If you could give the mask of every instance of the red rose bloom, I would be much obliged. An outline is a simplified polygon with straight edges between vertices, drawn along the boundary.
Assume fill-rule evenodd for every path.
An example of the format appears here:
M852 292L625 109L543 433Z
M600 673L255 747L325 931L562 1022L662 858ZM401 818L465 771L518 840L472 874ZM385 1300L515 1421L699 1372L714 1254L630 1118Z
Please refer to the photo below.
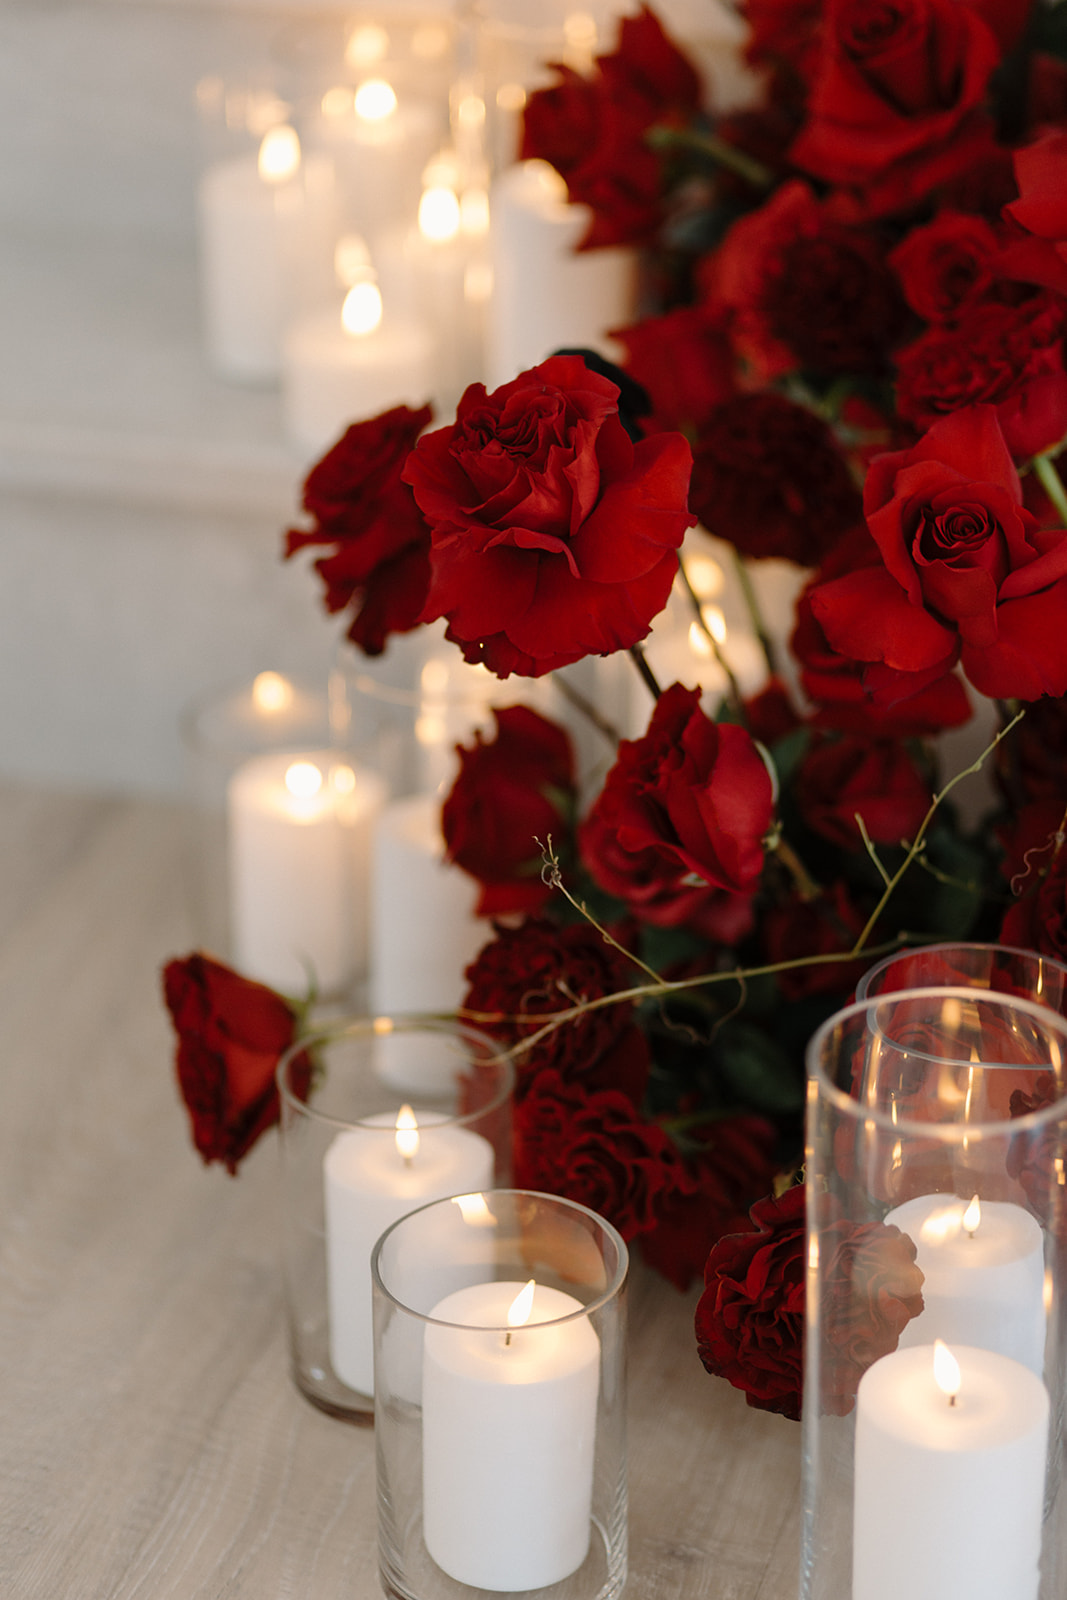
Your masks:
M481 661L502 678L513 672L535 677L584 657L628 648L647 635L652 619L666 603L677 567L677 547L695 519L685 504L692 456L682 436L664 433L633 444L618 417L618 387L588 369L578 356L556 356L491 394L473 384L460 400L456 424L422 437L403 473L432 529L432 580L423 620L446 616L449 638L459 644L467 661Z
M794 180L784 183L761 208L735 222L705 271L709 291L735 310L734 338L762 382L799 368L826 374L881 372L887 365L889 352L905 331L905 308L896 279L886 263L883 247L871 233L841 224L803 181Z
M654 428L661 430L679 429L692 439L705 428L720 402L736 392L733 376L734 354L726 333L726 311L696 306L679 308L611 333L626 348L625 370L645 389L652 403Z
M176 1066L179 1085L190 1116L193 1141L205 1162L222 1161L231 1173L262 1133L279 1121L279 1099L274 1075L280 1058L294 1041L297 1017L291 1005L274 991L199 953L183 959L169 961L163 971L164 996L178 1039ZM310 1082L310 1062L303 1058L293 1077L293 1088L305 1096Z
M642 1119L627 1096L611 1089L588 1093L581 1085L565 1083L555 1070L541 1073L515 1112L516 1186L556 1194L575 1201L607 1218L628 1241L655 1224L658 1205L684 1180L684 1169L670 1140L659 1127Z
M698 1351L706 1369L745 1391L749 1405L799 1420L802 1405L806 1259L804 1187L789 1189L780 1199L764 1199L751 1208L754 1231L721 1238L708 1256L704 1291L696 1312ZM915 1264L915 1246L898 1228L879 1223L855 1224L842 1218L823 1229L820 1269L826 1300L822 1338L827 1357L821 1377L821 1403L830 1414L845 1415L852 1409L859 1380L872 1363L895 1349L906 1322L922 1311L922 1273Z
M313 564L325 584L325 607L331 615L352 605L355 613L347 635L366 655L380 655L390 634L412 630L420 619L429 586L429 530L400 474L419 433L432 418L431 406L415 411L402 406L352 426L312 470L304 483L303 507L315 520L314 530L290 529L287 535L286 558L308 545L335 545L334 552Z
M999 235L983 217L945 209L930 223L912 229L888 258L897 273L908 305L929 323L951 322L988 293L994 284L993 262L1000 249Z
M879 843L894 844L914 836L932 801L929 787L903 742L846 735L836 740L816 739L803 758L795 779L795 798L805 822L814 832L847 850L859 849L863 841L854 814L860 813L870 838Z
M877 457L868 472L864 496L868 525L882 553L884 568L864 568L820 586L810 594L813 611L832 647L854 659L939 676L959 658L970 681L989 697L1031 699L1067 693L1067 632L1063 625L1067 595L1067 532L1042 532L1023 507L1018 478L992 408L982 406L942 419L910 450Z
M923 428L945 416L980 405L994 406L1008 447L1015 460L1023 461L1058 444L1067 432L1067 382L1063 346L1067 317L1067 302L1057 295L1037 292L1018 304L985 301L972 305L952 327L933 327L898 355L897 402L900 416Z
M861 514L862 499L830 428L809 410L771 392L736 396L716 407L695 446L690 504L704 527L749 558L783 558L803 567L817 565Z
M975 10L955 0L918 0L894 5L875 0L830 0L825 13L820 53L809 101L808 119L790 151L796 166L830 183L856 189L869 216L909 206L966 168L991 139L991 128L983 110L989 80L1001 54L991 29Z
M846 954L851 949L866 920L857 910L844 883L837 882L815 900L802 900L796 895L784 903L769 906L760 917L760 930L768 963L782 963L813 955ZM790 1002L816 995L845 991L852 986L865 963L853 961L786 969L775 974L780 993Z
M528 919L516 928L499 928L466 971L468 987L463 1004L465 1012L479 1014L478 1027L510 1046L538 1031L545 1015L628 988L634 982L634 969L622 954L604 941L599 932L584 922L560 926L538 919ZM641 1102L650 1069L646 1037L635 1021L632 1002L620 1002L586 1012L549 1033L537 1045L514 1058L517 1077L516 1098L521 1100L533 1081L547 1068L555 1069L567 1082L580 1082L588 1089L615 1089L625 1094L635 1106ZM509 1020L482 1022L481 1015L497 1013Z
M1005 796L1020 793L1028 801L1067 801L1067 699L1043 697L1029 706L1025 717L1008 738L998 745L994 754L995 771Z
M715 724L701 711L699 690L675 684L660 697L643 738L620 743L618 758L580 833L580 849L590 871L602 888L626 901L634 912L654 923L700 925L711 889L742 896L754 889L763 867L763 839L770 825L773 806L771 778L749 734L739 727Z
M566 730L524 705L493 709L498 734L489 742L476 730L474 746L459 747L460 770L442 808L442 829L448 857L482 884L476 913L485 917L536 910L551 896L551 887L543 881L541 843L567 830L576 799L573 750Z
M1014 153L1014 167L1020 197L1006 206L1005 211L1031 238L1017 259L1024 277L1067 294L1067 132L1058 129L1046 133L1032 144Z

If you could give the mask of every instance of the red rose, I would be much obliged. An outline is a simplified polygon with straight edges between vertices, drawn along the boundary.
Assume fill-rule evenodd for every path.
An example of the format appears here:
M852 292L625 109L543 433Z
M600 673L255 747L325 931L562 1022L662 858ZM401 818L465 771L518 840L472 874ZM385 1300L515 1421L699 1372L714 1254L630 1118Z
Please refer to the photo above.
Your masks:
M907 302L916 313L931 323L951 322L990 291L994 282L993 264L1002 244L997 233L985 218L945 209L931 222L911 230L888 258L898 275Z
M690 502L704 528L750 558L779 558L803 566L817 565L861 514L862 499L830 428L809 410L771 392L736 396L717 406L695 446Z
M279 1121L279 1098L274 1074L279 1060L293 1042L296 1031L296 1012L280 995L204 955L194 954L168 962L163 971L164 998L178 1036L176 1067L180 1089L190 1116L194 1143L205 1162L222 1161L231 1173L262 1133ZM310 1062L302 1057L293 1079L294 1090L304 1097L310 1084Z
M863 843L854 814L860 813L870 838L879 843L892 844L914 837L931 803L930 788L902 741L845 736L835 740L817 739L803 757L795 778L795 795L803 820L814 832L847 850L859 849Z
M889 352L905 331L905 308L895 276L888 267L883 247L872 233L841 224L803 181L794 180L784 183L763 206L734 223L704 274L710 292L735 310L734 338L762 382L798 368L828 374L881 372L887 365Z
M780 678L772 676L757 694L744 701L745 724L754 739L769 747L798 730L803 724L794 706L788 690Z
M868 471L864 497L868 525L886 565L861 569L820 586L811 593L811 606L832 648L857 660L938 676L960 659L970 682L989 697L1031 699L1067 693L1067 630L1063 625L1067 595L1067 532L1042 532L1022 506L1019 482L994 411L984 405L942 419L910 450L877 457Z
M463 1004L468 1013L503 1015L504 1022L476 1022L479 1028L510 1046L540 1029L543 1016L632 986L635 971L623 955L605 942L599 932L584 922L560 927L540 919L528 919L516 928L499 928L466 971L468 987ZM635 1021L632 1002L620 1002L586 1012L549 1033L540 1043L516 1057L516 1098L521 1100L537 1075L553 1067L566 1081L580 1081L587 1089L618 1089L637 1106L642 1099L650 1067L646 1037Z
M659 430L678 429L691 438L704 429L721 401L734 393L734 354L726 334L726 314L703 306L680 307L661 316L649 317L628 328L613 331L612 335L626 350L625 370L647 391L652 404L654 425Z
M748 1208L767 1190L776 1169L774 1154L777 1133L771 1123L757 1116L739 1116L718 1121L710 1130L687 1187L674 1190L659 1207L656 1225L640 1239L641 1252L650 1265L683 1292L687 1290L693 1280L702 1275L708 1252L718 1237L747 1227Z
M1067 294L1067 132L1058 129L1046 133L1032 144L1014 152L1014 167L1020 198L1006 205L1005 212L1033 238L1027 242L1030 247L1022 258L1027 263L1023 271L1026 278Z
M416 411L402 406L352 426L312 470L304 484L303 506L317 524L311 532L292 528L287 535L286 558L308 545L335 545L334 553L313 563L325 586L325 607L331 615L353 605L355 613L347 635L366 655L380 655L390 634L411 631L420 619L429 586L429 532L400 474L419 433L432 418L430 405Z
M764 861L763 839L769 829L773 806L771 778L749 734L739 727L715 724L700 709L700 691L676 684L661 695L643 738L620 743L618 758L580 833L580 851L591 873L602 888L624 900L635 913L654 923L699 925L709 906L709 890L742 897L756 887Z
M1008 844L1004 873L1016 898L1002 920L999 937L1001 943L1029 949L1067 963L1067 849L1064 844L1066 800L1062 794L1057 799L1035 802L1021 809Z
M847 954L861 931L865 921L852 902L846 884L837 882L815 900L803 900L795 896L784 903L770 906L761 915L760 930L768 963L787 962L814 955ZM853 961L787 969L775 974L779 989L787 1001L797 1001L809 996L848 991L862 968Z
M705 1291L696 1310L698 1352L707 1370L745 1391L749 1405L797 1419L801 1416L806 1273L805 1188L798 1185L776 1200L768 1197L751 1208L754 1231L722 1237L709 1254L705 1274ZM827 1358L821 1376L821 1405L832 1414L845 1415L851 1410L860 1377L874 1361L896 1349L903 1326L922 1311L922 1273L915 1264L915 1246L898 1228L877 1223L859 1225L843 1219L828 1224L821 1236L820 1271L825 1301L820 1340Z
M856 189L869 216L909 206L963 170L991 140L990 125L982 108L1001 53L991 29L974 10L956 0L914 0L909 4L886 5L870 0L831 0L826 9L819 60L809 99L809 118L790 151L795 166L831 183Z
M654 1226L658 1204L684 1180L684 1169L670 1140L659 1127L642 1119L627 1096L611 1089L589 1093L581 1085L565 1083L555 1070L541 1073L515 1112L516 1185L570 1198L607 1218L627 1241Z
M1067 799L1067 699L1043 697L1030 705L1023 720L1006 740L1001 741L994 754L995 771L1003 793L1010 803L1013 796L1020 796L1028 801L1046 800L1052 802Z
M595 73L586 79L565 66L554 65L559 83L530 95L525 112L520 158L543 158L553 163L567 182L570 201L590 206L594 216L581 248L648 242L655 234L664 218L661 160L646 138L653 124L687 125L701 109L701 82L691 64L669 38L652 12L645 6L637 15L621 19L618 49L597 59Z
M817 64L818 42L825 0L743 0L742 11L750 29L750 36L746 48L748 58L754 65L787 64L803 74L812 72Z
M432 581L424 619L448 618L448 637L460 645L467 660L483 662L501 678L513 672L535 677L584 657L628 648L647 635L652 619L666 603L677 567L677 547L695 519L685 504L692 456L681 435L663 433L633 444L618 417L618 386L590 371L577 356L556 356L488 395L482 385L471 385L460 401L455 425L422 436L403 473L432 529Z
M460 770L442 808L442 828L448 857L482 884L475 912L485 917L537 910L553 892L542 876L542 843L568 830L576 799L573 750L566 730L529 708L519 705L493 710L498 734L487 743L478 729L473 746L458 747Z

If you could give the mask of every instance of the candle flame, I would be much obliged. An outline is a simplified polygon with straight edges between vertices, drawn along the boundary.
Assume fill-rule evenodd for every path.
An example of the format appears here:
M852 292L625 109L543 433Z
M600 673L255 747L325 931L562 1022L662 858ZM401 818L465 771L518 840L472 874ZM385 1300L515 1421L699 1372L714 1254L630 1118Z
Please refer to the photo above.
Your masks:
M292 764L285 773L285 786L294 797L304 799L310 798L317 794L323 784L323 777L319 768L309 761L299 761Z
M294 176L300 166L301 154L299 139L295 129L288 125L281 125L272 128L265 134L259 148L257 164L260 177L267 183L278 184Z
M490 1211L484 1195L477 1193L453 1197L453 1202L460 1210L465 1224L476 1227L484 1227L495 1226L496 1220Z
M341 317L344 330L354 336L365 336L375 331L381 323L383 312L382 298L376 282L364 281L355 283L346 294L342 307Z
M724 614L720 607L706 604L701 606L701 615L709 633L718 645L723 645L727 637L727 628Z
M397 109L397 96L391 85L385 79L368 79L359 85L354 96L354 107L357 115L368 122L380 122L391 116Z
M406 1162L410 1162L418 1152L420 1142L417 1121L410 1105L404 1104L397 1113L395 1139L398 1153Z
M426 239L442 242L455 238L460 231L461 215L459 199L451 188L443 185L433 185L423 190L418 209L418 228Z
M961 1376L958 1362L944 1342L937 1338L934 1344L933 1366L935 1382L953 1404L960 1390Z
M964 1212L962 1219L962 1226L969 1236L973 1237L981 1221L981 1208L978 1194L975 1194Z
M507 1319L508 1327L512 1329L526 1324L529 1320L533 1306L535 1286L535 1280L531 1279L526 1284L513 1301L507 1312Z
M725 582L724 574L720 565L712 557L699 555L686 558L686 571L693 589L702 603L722 593Z
M293 689L288 680L277 672L271 671L263 671L257 675L252 684L252 697L256 709L265 713L279 712L288 709L293 699Z
M688 640L690 648L694 654L705 659L710 657L712 653L712 646L706 634L695 620L690 626Z
M1054 1303L1054 1282L1051 1270L1046 1268L1043 1280L1043 1306L1046 1316L1050 1314Z
M343 795L353 794L356 787L356 774L350 766L342 764L331 768L331 784L336 793Z

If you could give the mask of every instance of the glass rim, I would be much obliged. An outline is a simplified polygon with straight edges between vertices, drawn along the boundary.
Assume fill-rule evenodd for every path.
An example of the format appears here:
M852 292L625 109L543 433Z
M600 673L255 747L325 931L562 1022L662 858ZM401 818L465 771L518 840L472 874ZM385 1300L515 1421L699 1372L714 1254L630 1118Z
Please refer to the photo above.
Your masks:
M832 1082L823 1063L823 1045L832 1032L860 1015L890 1003L935 998L1006 1005L1048 1025L1061 1036L1064 1048L1064 1064L1067 1068L1067 1016L1039 1003L999 991L956 985L938 985L889 991L855 1001L832 1014L813 1032L806 1049L809 1108L815 1087L842 1114L856 1121L869 1122L891 1134L905 1133L920 1138L947 1143L1003 1137L1008 1129L1015 1133L1029 1133L1061 1119L1067 1112L1067 1087L1050 1105L1023 1115L981 1122L923 1122L904 1116L894 1120L888 1112L854 1098ZM1052 1065L1032 1064L1001 1064L1021 1071L1052 1070Z
M242 696L250 694L259 672L249 676L216 685L195 696L182 707L177 718L179 734L188 748L201 755L228 756L232 753L232 744L204 731L203 721L211 712L227 709ZM327 736L327 744L313 743L309 736L305 741L307 749L328 747L332 726L330 714L330 696L327 688L303 675L284 671L278 668L263 668L264 672L275 672L287 681L296 692L321 706L323 717L322 726Z
M863 987L873 975L884 970L895 961L911 956L942 953L951 950L974 951L998 951L1010 956L1021 956L1029 958L1060 972L1067 980L1067 965L1054 957L1023 947L1006 944L996 941L964 940L944 940L934 944L906 946L883 957L862 974L856 985L856 1000L868 1000L876 998ZM901 991L879 991L879 996ZM984 993L997 993L1001 991L983 989Z
M499 1196L528 1198L548 1203L593 1222L596 1231L612 1242L616 1251L616 1266L608 1285L595 1299L563 1315L509 1329L507 1322L473 1326L467 1323L456 1323L415 1310L394 1294L384 1281L380 1268L380 1258L392 1235L411 1220L438 1207L449 1206L468 1195L462 1193L428 1202L399 1218L387 1228L376 1242L371 1254L372 1289L380 1292L391 1304L406 1315L426 1325L461 1329L479 1332L514 1332L562 1326L598 1311L617 1298L626 1281L629 1267L629 1250L620 1233L606 1218L579 1202L540 1191L515 1188L500 1188L468 1192L483 1197Z
M425 1127L460 1127L480 1121L506 1104L514 1089L516 1078L515 1067L496 1039L460 1019L449 1018L430 1013L424 1014L413 1013L386 1017L339 1017L335 1026L325 1024L291 1044L279 1059L275 1071L275 1080L281 1102L293 1114L305 1116L320 1125L341 1131L352 1128L367 1128L392 1135L396 1129L364 1120L348 1118L324 1111L294 1093L287 1083L288 1068L295 1059L317 1047L354 1040L422 1032L468 1039L486 1048L486 1053L500 1069L502 1080L491 1097L472 1111L450 1115ZM386 1028L375 1025L384 1020L391 1025Z

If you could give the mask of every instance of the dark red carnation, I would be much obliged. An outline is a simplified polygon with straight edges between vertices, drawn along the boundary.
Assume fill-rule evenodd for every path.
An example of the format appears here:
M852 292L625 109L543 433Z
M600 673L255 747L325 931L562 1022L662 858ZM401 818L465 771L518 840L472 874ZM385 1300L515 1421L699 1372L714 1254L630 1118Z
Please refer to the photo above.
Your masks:
M852 948L866 920L854 906L845 883L837 882L815 899L804 899L794 895L788 901L770 906L760 916L760 930L768 963L786 963L814 955L846 954ZM787 1000L792 1001L815 995L847 991L863 967L853 961L788 968L775 974L779 989Z
M1067 963L1067 849L1065 843L1067 800L1062 794L1055 800L1037 801L1022 808L1015 821L1008 844L1004 872L1015 900L1002 920L999 937L1004 944L1026 948Z
M523 159L540 158L551 162L566 180L570 201L590 206L593 216L582 248L647 242L655 235L664 218L662 162L646 137L653 126L687 126L700 111L702 94L699 76L648 8L643 6L639 14L621 19L617 50L597 58L594 74L585 78L565 66L554 65L558 83L530 95L526 108L520 154Z
M933 327L897 355L897 403L900 416L921 428L970 407L994 406L1010 453L1020 463L1059 444L1067 430L1067 382L1063 345L1067 316L1067 303L1058 295L1040 291L1015 304L987 300L973 304L949 327Z
M683 1292L702 1274L709 1250L720 1236L748 1227L748 1210L755 1200L765 1193L775 1173L776 1130L767 1120L754 1116L739 1116L716 1122L707 1130L704 1144L690 1170L687 1186L673 1191L660 1207L654 1229L640 1238L641 1252L651 1266Z
M682 307L613 332L612 337L621 342L626 352L625 369L646 390L652 402L654 427L660 430L677 428L693 440L705 427L721 401L736 392L733 374L734 354L727 335L725 312L704 306Z
M538 1031L546 1015L631 987L635 970L620 952L606 943L598 931L584 922L561 927L540 919L528 919L516 928L499 928L466 971L468 987L463 1004L465 1012L477 1014L477 1027L510 1046ZM649 1053L645 1035L635 1021L633 1002L620 1002L585 1012L546 1035L536 1046L516 1056L516 1098L521 1100L539 1074L551 1067L567 1082L579 1082L589 1089L613 1089L622 1092L636 1106L642 1099L649 1071ZM484 1021L495 1014L509 1020Z
M613 768L580 833L580 850L591 873L602 888L624 900L637 915L660 925L702 926L705 916L723 910L715 901L725 890L730 897L747 896L757 885L764 859L763 839L769 829L773 806L771 778L748 732L738 727L713 723L700 708L700 691L675 684L660 696L644 737L622 742Z
M905 332L905 308L897 281L886 261L884 247L871 232L841 224L803 181L785 182L763 206L733 224L706 274L710 291L735 310L734 341L749 360L756 376L764 381L798 368L828 375L847 373L877 374L888 367L888 354Z
M185 958L172 960L163 968L164 996L177 1036L176 1068L180 1089L190 1116L193 1141L205 1162L222 1161L231 1173L262 1133L279 1121L279 1102L275 1073L279 1060L293 1042L298 1027L295 1009L274 991L197 952ZM302 1057L294 1066L292 1088L305 1098L311 1077L310 1062Z
M573 749L566 730L528 707L519 705L493 710L497 732L490 742L477 729L473 746L458 747L460 770L442 808L442 826L447 856L482 885L475 913L485 917L538 910L553 892L542 876L542 847L551 836L559 848L570 829L576 797Z
M868 471L864 496L868 526L881 551L885 567L866 567L817 587L811 594L812 609L833 650L877 667L940 676L960 659L970 682L989 697L1031 699L1067 693L1067 632L1062 625L1067 599L1067 531L1042 532L1023 507L1019 481L993 409L982 405L942 419L912 449L877 457Z
M802 566L817 566L845 531L859 519L863 501L830 428L811 411L772 392L735 396L715 408L695 446L690 503L705 529L730 543L742 554L752 558L780 558Z
M789 1190L779 1199L764 1199L751 1208L753 1231L722 1237L709 1254L705 1274L705 1290L696 1310L698 1352L707 1370L744 1390L749 1405L799 1420L803 1394L803 1345L807 1259L805 1232L805 1188L801 1186ZM915 1246L898 1228L879 1223L857 1224L841 1218L821 1230L819 1271L822 1288L820 1348L823 1353L819 1402L830 1414L847 1415L852 1409L859 1380L873 1362L895 1349L906 1322L922 1311L922 1273L915 1264Z
M472 384L460 401L455 425L422 436L403 474L432 530L432 580L423 620L446 616L449 638L459 644L467 661L481 661L501 678L513 672L535 677L589 655L626 649L646 636L652 619L666 603L677 568L677 547L695 519L685 504L692 458L685 438L668 432L633 444L618 417L618 386L589 370L578 356L556 356L492 393Z
M430 405L415 411L403 405L351 427L311 471L304 484L303 507L316 523L312 530L289 529L285 557L308 545L334 545L334 552L313 563L324 584L326 610L332 614L353 606L354 614L347 636L368 655L380 655L390 634L411 631L421 618L429 586L429 530L400 474L420 432L433 417Z
M984 217L945 209L932 221L912 229L888 257L898 276L907 302L916 313L931 323L951 322L990 292L994 283L994 260L1002 245L998 234Z
M615 1090L588 1091L577 1083L567 1083L551 1069L540 1074L515 1112L515 1173L517 1186L560 1195L586 1206L608 1219L628 1241L655 1224L658 1207L684 1179L684 1170L673 1145L661 1128L643 1119L626 1096Z
M1001 57L997 39L976 10L955 0L918 0L911 4L884 4L879 0L828 0L808 108L808 118L790 152L797 167L827 182L855 190L869 216L909 207L968 167L992 141L991 125L984 109L990 77Z
M931 803L929 786L903 741L846 735L836 739L816 738L802 759L795 778L795 798L805 823L815 832L846 850L862 848L862 837L854 814L861 814L868 836L877 843L894 844L914 837Z

